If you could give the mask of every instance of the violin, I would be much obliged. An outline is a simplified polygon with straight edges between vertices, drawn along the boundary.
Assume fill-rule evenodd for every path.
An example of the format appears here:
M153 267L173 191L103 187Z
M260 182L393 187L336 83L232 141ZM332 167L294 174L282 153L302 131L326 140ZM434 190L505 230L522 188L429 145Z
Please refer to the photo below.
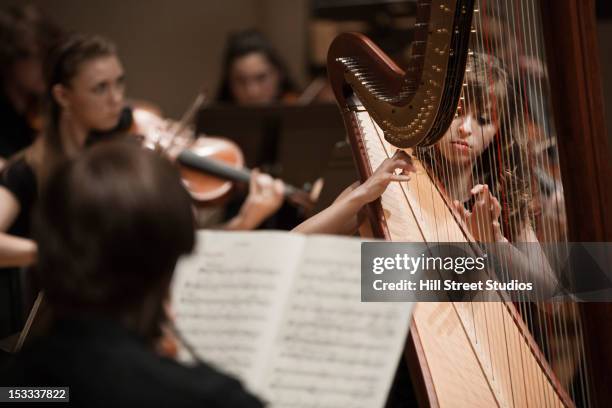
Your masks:
M191 196L198 205L217 204L229 195L234 183L248 183L252 172L244 166L244 156L238 145L228 139L220 137L204 136L194 137L194 132L188 128L185 124L201 104L200 95L194 104L178 123L162 118L151 109L143 107L134 107L133 112L134 123L132 132L143 136L143 147L165 153L172 160L177 164L184 184ZM314 201L308 192L288 184L284 183L284 195L288 202L310 211L314 205Z

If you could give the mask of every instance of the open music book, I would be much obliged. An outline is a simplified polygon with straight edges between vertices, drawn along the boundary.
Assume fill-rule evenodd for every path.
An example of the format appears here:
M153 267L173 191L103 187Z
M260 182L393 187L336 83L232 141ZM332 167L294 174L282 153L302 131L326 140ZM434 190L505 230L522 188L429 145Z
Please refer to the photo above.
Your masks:
M407 303L360 303L360 239L325 236L307 236L284 232L244 232L200 231L195 253L179 262L173 284L172 298L178 329L203 360L226 372L239 377L248 388L274 407L383 407L406 339L413 304ZM183 349L180 356L189 361L188 353Z

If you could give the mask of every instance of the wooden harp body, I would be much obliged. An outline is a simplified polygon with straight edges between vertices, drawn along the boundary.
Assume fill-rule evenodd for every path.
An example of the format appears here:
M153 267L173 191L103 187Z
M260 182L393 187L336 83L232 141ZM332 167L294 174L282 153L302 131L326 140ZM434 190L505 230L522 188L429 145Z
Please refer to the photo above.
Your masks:
M586 372L577 393L575 370L563 380L557 375L559 363L550 362L550 353L543 352L531 334L520 307L508 301L482 303L419 303L415 310L405 356L420 405L449 407L608 406L612 401L610 382L612 327L597 326L596 320L612 318L612 306L605 303L570 306L580 320L581 344L577 348L573 362ZM484 0L417 1L417 20L411 58L403 70L366 37L355 33L340 35L331 45L328 56L328 72L345 124L357 167L363 180L367 179L383 160L392 155L397 148L415 149L434 144L441 138L453 120L462 92L466 56L476 47L471 35L485 26L483 15L487 7ZM546 47L546 80L550 85L560 176L563 186L565 230L547 237L578 241L612 241L612 217L606 214L612 209L612 193L609 151L604 125L600 80L597 62L593 1L549 0L503 0L497 2L497 13L515 21L521 12L529 14L528 20L539 27L536 43ZM416 159L417 172L406 185L392 184L380 199L367 207L369 225L374 236L394 241L425 242L472 242L473 238L451 208L451 198L423 161ZM494 54L494 48L490 42L487 51ZM540 23L542 13L546 13L546 20Z

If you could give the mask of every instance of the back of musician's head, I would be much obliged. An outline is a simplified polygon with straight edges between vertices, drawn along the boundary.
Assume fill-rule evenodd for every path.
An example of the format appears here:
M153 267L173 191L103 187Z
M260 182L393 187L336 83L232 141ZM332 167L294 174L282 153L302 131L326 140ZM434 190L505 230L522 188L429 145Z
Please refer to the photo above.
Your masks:
M38 274L40 283L52 307L61 314L95 313L120 316L127 310L131 310L157 294L160 304L164 299L177 259L192 250L194 243L194 222L189 195L183 187L176 169L166 160L153 153L124 142L107 142L94 147L75 160L64 164L52 175L42 192L35 231L39 247Z

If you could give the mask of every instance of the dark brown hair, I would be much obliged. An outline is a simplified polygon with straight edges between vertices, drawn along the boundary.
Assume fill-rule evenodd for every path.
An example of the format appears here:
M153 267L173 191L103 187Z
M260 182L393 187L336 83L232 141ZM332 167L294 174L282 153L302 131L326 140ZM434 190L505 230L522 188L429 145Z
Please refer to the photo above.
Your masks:
M274 68L278 71L280 80L278 92L276 96L279 100L286 93L296 91L296 87L289 74L287 67L267 38L257 30L250 29L231 34L227 42L223 58L222 75L223 75L220 86L217 93L217 102L235 103L236 102L231 90L229 75L233 64L238 59L253 53L258 53L263 55Z
M35 7L31 5L10 7L0 11L0 65L4 82L9 79L11 66L20 59L33 57L43 60L54 43L61 36L61 30Z
M59 315L100 314L118 318L142 306L144 300L153 298L160 311L177 259L182 255L190 252L194 244L194 221L189 194L184 189L177 171L168 161L149 151L125 142L114 141L99 143L74 160L65 163L51 176L43 189L35 219L34 234L39 249L37 273L39 283L45 292L50 305ZM145 331L150 336L159 328L159 320ZM163 313L159 313L158 320L163 318Z
M59 84L69 87L72 80L78 73L83 63L102 57L116 55L116 48L113 43L101 36L78 34L73 34L57 45L50 53L46 62L47 101L48 105L44 136L45 153L40 167L38 171L40 178L44 181L49 175L53 168L67 159L59 129L59 122L62 109L53 95L53 87Z

